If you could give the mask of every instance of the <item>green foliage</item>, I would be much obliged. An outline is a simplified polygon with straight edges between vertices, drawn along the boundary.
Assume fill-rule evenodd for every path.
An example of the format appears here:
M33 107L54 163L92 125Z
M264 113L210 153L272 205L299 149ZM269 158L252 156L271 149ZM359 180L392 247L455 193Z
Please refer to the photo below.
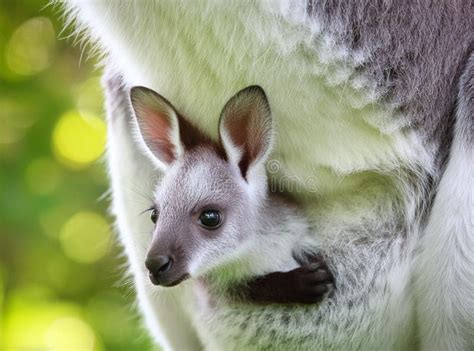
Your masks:
M107 179L100 159L105 143L105 130L98 72L93 69L95 62L81 59L80 47L71 47L72 40L57 40L62 27L57 10L45 5L47 1L8 1L0 1L0 350L12 351L23 349L48 350L151 350L152 346L133 311L133 296L123 277L124 262L110 227L111 220L106 214L108 199L102 195L107 192Z

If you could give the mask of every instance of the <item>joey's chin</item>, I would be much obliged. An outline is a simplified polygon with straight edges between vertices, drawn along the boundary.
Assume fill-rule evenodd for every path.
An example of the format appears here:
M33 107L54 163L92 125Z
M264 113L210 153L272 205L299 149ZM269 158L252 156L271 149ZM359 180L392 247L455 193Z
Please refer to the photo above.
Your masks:
M191 276L187 273L184 274L178 277L165 277L167 276L155 277L154 275L150 274L149 275L150 280L154 285L166 287L172 287L177 285L188 279Z

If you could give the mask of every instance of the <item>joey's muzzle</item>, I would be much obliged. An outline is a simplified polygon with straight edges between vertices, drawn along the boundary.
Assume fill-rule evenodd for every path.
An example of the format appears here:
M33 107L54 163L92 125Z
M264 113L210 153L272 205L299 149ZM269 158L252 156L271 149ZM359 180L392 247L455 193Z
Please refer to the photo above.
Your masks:
M164 280L162 278L166 273L173 265L173 261L171 257L167 256L159 256L157 257L150 257L145 261L145 265L149 271L149 276L151 280L154 284L159 284L160 280Z
M148 255L148 256L145 262L145 265L149 272L149 277L151 281L154 285L160 285L169 287L174 286L186 279L189 275L181 269L180 264L176 262L175 258L169 255Z

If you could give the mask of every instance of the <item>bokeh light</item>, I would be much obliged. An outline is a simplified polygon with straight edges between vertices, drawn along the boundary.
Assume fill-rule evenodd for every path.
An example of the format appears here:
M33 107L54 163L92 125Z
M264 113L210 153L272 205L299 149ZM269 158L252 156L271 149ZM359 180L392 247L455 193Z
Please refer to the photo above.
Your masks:
M109 224L103 217L95 213L89 212L79 212L70 218L64 225L61 230L60 239L62 247L66 255L75 261L82 263L91 263L99 260L107 254L110 248L112 237Z
M100 350L93 331L85 322L78 318L74 317L63 317L55 320L49 327L45 335L46 347L48 351L80 350L81 351L96 351Z
M100 351L100 342L91 329L83 319L81 308L75 304L51 300L51 293L42 286L29 285L14 291L10 294L8 308L5 313L4 336L4 350L8 351L25 350L59 350L63 351L69 348L61 346L70 346L70 349L83 350ZM66 343L59 334L69 338ZM70 330L75 327L78 330Z
M104 121L97 116L82 114L77 111L69 111L62 115L56 125L53 134L53 146L55 154L60 162L73 169L82 169L98 159L103 153L105 146L106 129Z
M11 37L6 50L6 61L11 71L21 75L32 75L42 71L49 66L55 45L55 33L51 21L45 17L36 17L28 20L19 26Z

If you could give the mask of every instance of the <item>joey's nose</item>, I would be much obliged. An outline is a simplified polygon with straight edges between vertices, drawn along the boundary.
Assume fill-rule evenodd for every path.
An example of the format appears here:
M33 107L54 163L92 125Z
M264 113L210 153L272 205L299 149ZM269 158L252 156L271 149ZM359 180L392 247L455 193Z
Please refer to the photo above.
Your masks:
M145 262L145 266L149 271L150 278L154 284L160 284L160 279L163 275L165 273L172 267L173 261L171 257L162 255L163 256L151 257L147 258Z

